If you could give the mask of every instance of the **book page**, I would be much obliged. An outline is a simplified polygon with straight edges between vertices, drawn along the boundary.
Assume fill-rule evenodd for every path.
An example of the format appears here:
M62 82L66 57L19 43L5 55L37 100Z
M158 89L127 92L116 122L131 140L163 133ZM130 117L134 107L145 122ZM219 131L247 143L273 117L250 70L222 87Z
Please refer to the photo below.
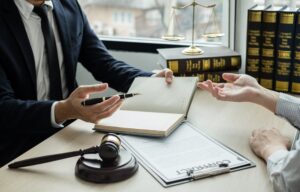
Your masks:
M188 123L184 123L176 129L168 138L148 138L129 136L122 136L123 142L130 151L137 156L139 161L144 163L156 174L166 182L170 182L187 178L189 178L188 172L192 170L193 172L198 173L217 168L219 164L226 163L230 169L252 164L251 162L223 145L213 140L195 129Z
M134 81L129 90L128 93L138 93L142 94L125 100L123 106L120 108L124 110L138 111L157 112L174 113L183 114L187 115L188 109L194 93L198 79L197 77L174 77L172 84L168 85L163 78L138 77Z
M158 113L137 111L133 111L119 110L110 117L100 120L98 124L95 125L95 130L109 132L125 133L127 134L142 135L162 137L167 136L176 128L180 125L184 118L184 114L166 113Z

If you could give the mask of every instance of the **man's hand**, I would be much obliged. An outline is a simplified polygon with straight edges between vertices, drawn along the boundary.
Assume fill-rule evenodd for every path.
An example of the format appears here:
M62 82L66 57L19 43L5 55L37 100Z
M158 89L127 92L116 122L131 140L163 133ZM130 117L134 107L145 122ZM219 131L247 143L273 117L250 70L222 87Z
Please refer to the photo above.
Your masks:
M280 134L280 133L277 129L273 128L271 129L265 129L255 130L252 132L252 136L250 138L250 144L251 148L255 154L259 157L263 158L266 162L268 158L268 157L274 153L279 150L287 150L291 147L291 143L289 139L289 138L286 137Z
M88 99L90 94L93 93L101 92L105 91L109 86L105 83L103 84L87 86L81 86L74 90L69 97L65 100L59 101L55 107L55 119L57 123L60 123L67 120L72 119L81 119L88 122L97 123L101 119L111 116L120 106L122 103L119 96L113 96L109 99L100 103L94 105L88 106L82 106L81 103L83 100Z
M173 73L170 69L166 68L167 69L159 70L155 70L152 72L156 73L152 76L155 77L165 77L165 80L167 84L171 84L173 80L174 76L173 77Z
M275 112L276 104L279 96L277 92L271 91L266 89L259 85L255 78L248 75L242 74L225 73L222 75L223 79L227 81L226 83L214 83L209 80L207 81L201 82L196 85L200 88L208 91L215 97L220 100L226 101L243 102L252 102L263 106L270 110L270 111Z

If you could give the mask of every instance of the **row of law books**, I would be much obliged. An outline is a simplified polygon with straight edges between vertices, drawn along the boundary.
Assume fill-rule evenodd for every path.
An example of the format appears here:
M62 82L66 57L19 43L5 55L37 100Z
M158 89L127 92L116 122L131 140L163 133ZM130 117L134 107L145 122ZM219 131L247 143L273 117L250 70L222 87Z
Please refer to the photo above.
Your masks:
M175 76L191 76L198 77L199 81L211 80L214 82L224 82L221 75L225 72L229 72L238 73L241 66L241 55L238 53L226 47L218 46L220 47L200 47L205 52L201 55L186 55L182 53L183 48L166 48L157 50L160 56L159 64L164 68L168 68L172 70Z
M292 8L288 6L277 6L271 5L267 6L263 5L256 5L248 10L247 48L246 61L246 73L256 78L263 87L277 91L298 94L300 93L300 10L296 8Z

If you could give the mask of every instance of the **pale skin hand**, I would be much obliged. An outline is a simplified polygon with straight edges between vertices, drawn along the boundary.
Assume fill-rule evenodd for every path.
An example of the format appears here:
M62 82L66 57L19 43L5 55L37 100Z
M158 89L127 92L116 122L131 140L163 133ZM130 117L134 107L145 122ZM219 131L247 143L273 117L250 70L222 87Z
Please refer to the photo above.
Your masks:
M278 93L264 88L257 83L256 79L250 76L244 74L240 74L224 73L222 77L228 82L224 83L214 83L209 80L204 82L197 83L198 88L204 89L212 94L216 99L226 101L241 102L250 102L258 104L266 108L274 113L276 109L276 105L279 95ZM282 149L285 150L289 149L290 144L289 140L285 137L279 133L279 131L274 128L270 130L254 130L250 139L250 145L255 154L265 160L272 154L277 151Z
M252 102L263 106L273 112L275 112L277 100L278 100L278 93L264 88L257 83L256 79L250 76L244 74L240 74L224 73L222 77L228 82L226 83L214 83L210 81L210 80L198 83L197 87L208 91L215 97L220 100L226 101L243 102Z
M256 155L262 158L266 161L267 161L268 157L274 153L279 150L287 150L291 147L291 143L289 139L289 138L286 137L280 134L280 133L277 129L273 128L271 129L265 129L255 130L252 132L252 136L250 138L250 144L251 148Z
M165 80L167 84L171 84L174 78L173 73L170 69L166 68L166 69L156 71L156 70L152 72L156 73L152 76L155 77L165 77Z

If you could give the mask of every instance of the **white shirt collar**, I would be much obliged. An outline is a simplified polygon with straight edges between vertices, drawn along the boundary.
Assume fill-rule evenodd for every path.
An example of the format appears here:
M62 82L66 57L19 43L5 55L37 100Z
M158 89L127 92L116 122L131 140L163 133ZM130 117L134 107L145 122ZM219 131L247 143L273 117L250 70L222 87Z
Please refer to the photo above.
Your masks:
M18 8L20 13L27 19L29 19L29 18L33 11L34 7L32 4L25 0L14 0L15 3ZM48 6L52 12L53 9L53 5L52 0L46 0L44 4Z

